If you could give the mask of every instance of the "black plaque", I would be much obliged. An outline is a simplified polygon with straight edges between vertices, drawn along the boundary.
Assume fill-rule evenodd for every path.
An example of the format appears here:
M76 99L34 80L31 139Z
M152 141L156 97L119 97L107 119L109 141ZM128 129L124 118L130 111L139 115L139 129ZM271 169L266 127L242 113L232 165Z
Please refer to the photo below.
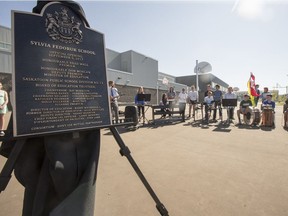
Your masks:
M49 3L41 15L30 13L17 12L13 11L12 15L13 45L14 66L13 73L14 113L14 137L26 136L78 130L103 127L111 124L111 118L109 108L108 92L105 57L104 35L96 31L85 26L78 15L67 7L59 3Z

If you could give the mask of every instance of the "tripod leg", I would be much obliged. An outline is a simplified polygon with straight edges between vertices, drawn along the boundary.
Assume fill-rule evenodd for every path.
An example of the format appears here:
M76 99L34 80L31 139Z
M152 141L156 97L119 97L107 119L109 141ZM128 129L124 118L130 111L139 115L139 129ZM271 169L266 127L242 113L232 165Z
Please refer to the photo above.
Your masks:
M0 193L5 190L10 180L11 176L13 170L18 157L26 140L24 139L19 139L21 140L17 140L13 149L2 170L0 174Z
M136 163L132 157L130 153L131 153L129 149L125 144L120 135L118 131L115 127L110 127L110 131L111 131L114 137L120 148L120 152L121 156L125 156L128 160L132 166L138 176L144 185L155 202L156 203L156 207L159 212L161 215L162 216L169 216L168 212L164 205L162 204L157 196L151 187L141 171Z

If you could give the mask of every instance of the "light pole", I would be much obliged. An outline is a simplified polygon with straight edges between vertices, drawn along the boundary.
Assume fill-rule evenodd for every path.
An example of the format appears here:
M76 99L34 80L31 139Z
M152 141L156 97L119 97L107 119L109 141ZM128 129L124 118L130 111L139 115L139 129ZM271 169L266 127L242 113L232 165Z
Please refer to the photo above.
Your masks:
M198 64L198 60L196 60L196 90L198 93L199 95L199 81L198 77L199 69ZM197 97L197 102L199 102L199 97Z
M198 77L199 69L198 64L198 60L196 60L196 91L198 92L198 96L199 94L199 82ZM197 102L199 102L199 96L197 98Z

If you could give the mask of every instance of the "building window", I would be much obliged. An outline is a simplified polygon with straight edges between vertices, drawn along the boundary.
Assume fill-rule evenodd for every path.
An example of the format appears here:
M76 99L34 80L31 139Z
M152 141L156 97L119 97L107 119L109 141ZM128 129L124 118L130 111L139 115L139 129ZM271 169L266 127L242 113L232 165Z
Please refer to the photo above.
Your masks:
M11 50L11 44L6 43L4 42L0 42L0 49L9 50Z

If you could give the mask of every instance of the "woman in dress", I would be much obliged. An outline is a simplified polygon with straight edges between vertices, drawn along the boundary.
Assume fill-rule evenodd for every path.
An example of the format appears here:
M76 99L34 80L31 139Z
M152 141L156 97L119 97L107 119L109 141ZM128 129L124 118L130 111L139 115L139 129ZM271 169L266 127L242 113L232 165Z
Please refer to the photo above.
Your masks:
M5 120L4 118L7 111L8 95L6 91L2 90L2 86L3 88L1 81L0 84L0 136L4 136L5 135L4 130L4 126Z

